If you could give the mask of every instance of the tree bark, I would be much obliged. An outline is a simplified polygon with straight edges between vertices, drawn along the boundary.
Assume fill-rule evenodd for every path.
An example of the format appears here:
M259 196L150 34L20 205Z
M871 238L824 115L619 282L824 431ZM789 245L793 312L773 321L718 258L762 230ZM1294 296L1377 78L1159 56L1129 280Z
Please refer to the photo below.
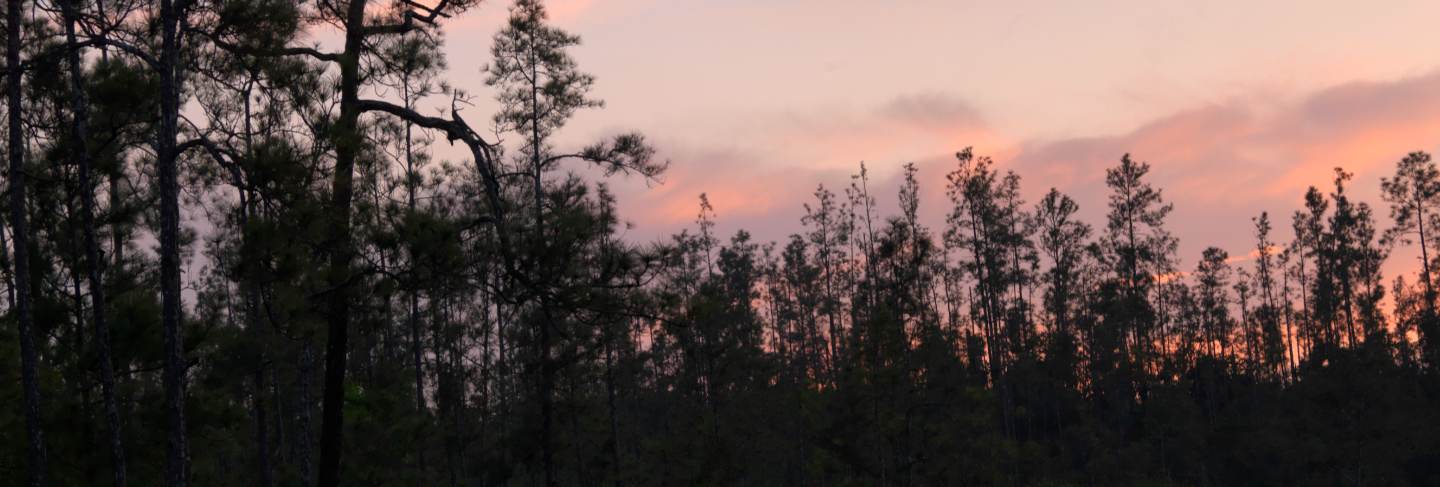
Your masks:
M413 288L408 291L408 318L410 330L410 341L415 383L414 388L416 413L424 417L427 412L424 399L423 344L421 340L418 295L418 290ZM413 123L406 119L405 124L404 153L405 157L406 171L407 208L412 214L416 209L417 203L415 162L413 152ZM403 83L405 109L413 110L413 98L410 91L410 73L406 73ZM417 446L417 464L421 471L425 471L425 443L422 439ZM416 265L413 254L411 257L412 271Z
M542 420L542 437L541 442L544 485L550 487L557 485L553 459L553 409L554 369L551 357L551 329L553 318L543 289L536 289L537 303L543 312L540 325L539 362L540 379L539 386ZM543 162L541 152L543 148L539 127L541 120L538 98L540 88L539 84L538 62L535 51L532 46L529 59L531 88L530 93L530 128L533 171L533 188L536 259L536 277L544 275L545 240L543 202L544 198L543 181ZM531 42L533 47L535 42L532 31Z
M340 57L341 85L340 114L335 127L336 162L334 170L330 209L330 233L328 240L331 246L328 278L326 366L322 410L320 469L318 484L323 487L338 486L343 425L343 407L348 343L350 266L352 257L350 226L353 191L353 169L362 139L357 128L360 112L358 90L360 82L359 59L364 40L365 0L353 0L348 7L344 50Z
M9 198L14 261L14 291L13 310L17 319L22 362L21 367L24 414L27 432L27 484L33 487L46 485L47 457L41 420L41 402L38 380L38 354L34 337L34 318L31 299L31 282L29 256L29 235L26 210L26 176L24 170L24 145L22 121L22 74L20 59L22 0L7 0L6 77L8 129Z
M71 142L71 156L77 166L84 248L95 338L104 412L107 424L113 483L116 487L124 487L127 483L127 470L123 445L122 428L115 392L115 379L109 323L106 314L106 297L103 278L105 263L100 251L95 222L95 191L91 156L88 149L88 101L82 79L81 53L77 45L75 27L78 17L76 0L61 1L64 17L68 59L72 109Z
M160 233L160 252L163 344L165 359L163 378L166 401L168 435L165 474L167 483L173 487L183 487L187 483L184 381L187 367L183 355L181 284L180 268L178 160L177 145L179 101L178 72L179 47L178 28L180 13L173 0L161 0L162 43L158 62L160 94L160 121L156 144L161 226Z
M268 388L266 380L268 357L267 334L261 317L261 284L260 277L253 262L242 262L240 282L243 289L245 325L256 348L252 373L253 394L252 399L252 415L255 431L257 473L262 485L269 487L274 485L267 417L264 398ZM249 224L255 209L255 196L247 189L245 177L240 170L234 170L234 184L239 194L239 205L238 212L242 248L253 244ZM253 160L254 154L252 111L251 100L255 77L250 78L239 93L243 96L244 150L247 158Z
M246 322L246 326L257 348L252 373L253 392L252 401L252 413L255 431L256 451L256 467L263 486L270 487L275 483L270 461L270 451L267 416L264 398L269 388L266 381L267 354L266 331L263 325L260 312L261 306L260 285L252 264L246 263L243 279ZM252 197L247 197L248 191L240 184L241 198L240 221L242 228L242 237L248 241L249 237L244 229L248 224L250 218Z
M313 411L311 385L313 374L314 362L312 346L308 340L303 344L297 373L298 377L298 394L300 438L298 442L299 470L302 483L308 485L313 477L313 426L312 415Z

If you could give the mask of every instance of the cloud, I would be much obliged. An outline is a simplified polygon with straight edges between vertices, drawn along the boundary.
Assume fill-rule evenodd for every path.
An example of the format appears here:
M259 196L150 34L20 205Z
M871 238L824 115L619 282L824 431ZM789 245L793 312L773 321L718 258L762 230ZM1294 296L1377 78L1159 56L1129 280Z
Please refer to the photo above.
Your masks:
M662 186L634 193L622 202L645 236L656 236L690 225L696 216L698 194L707 193L724 227L744 228L765 239L777 239L797 230L804 203L811 200L817 187L822 184L840 196L864 160L872 176L872 187L881 200L904 162L928 159L953 151L958 145L997 139L974 108L959 99L936 93L903 95L878 105L857 110L831 107L752 115L745 123L708 132L704 142L669 136L656 139L663 155L673 162Z
M854 169L859 161L907 161L950 152L958 145L997 140L998 136L987 127L977 110L960 99L937 93L925 93L898 96L877 106L854 109L839 107L807 107L803 110L770 115L758 114L735 135L763 146L782 164L831 169Z
M1102 223L1105 202L1104 169L1113 166L1125 152L1152 165L1151 180L1176 207L1168 227L1181 239L1181 257L1192 262L1205 246L1215 245L1239 254L1253 248L1251 217L1268 210L1276 228L1274 238L1288 238L1288 215L1300 206L1304 190L1313 185L1327 191L1332 183L1334 167L1343 167L1357 176L1350 186L1354 196L1373 205L1381 229L1389 224L1378 190L1380 178L1389 175L1395 162L1414 149L1432 151L1440 144L1440 74L1436 73L1391 81L1347 83L1284 102L1255 97L1199 107L1162 117L1123 134L1024 143L1009 165L1026 178L1027 194L1035 195L1053 185L1078 199L1089 222ZM1399 249L1386 269L1388 275L1414 270L1408 249Z
M896 122L910 124L923 129L946 128L959 128L982 129L984 125L983 120L977 111L971 105L953 97L938 93L923 93L896 97L878 109L877 114Z
M1378 196L1378 183L1408 151L1435 149L1440 143L1440 72L1392 81L1350 83L1287 99L1256 95L1205 105L1162 116L1122 134L1012 142L988 128L980 114L961 99L938 94L908 94L863 110L830 109L765 115L718 137L738 143L713 148L680 140L660 143L675 163L665 187L631 196L630 214L651 236L692 224L699 192L709 192L724 228L746 228L767 241L802 229L798 219L818 183L840 194L861 161L867 161L873 176L871 187L883 210L892 213L901 163L917 161L922 185L922 216L934 229L942 226L949 205L944 196L944 174L953 168L953 152L967 146L995 158L999 167L1020 173L1025 196L1032 202L1052 186L1068 193L1081 204L1083 219L1103 227L1107 193L1103 173L1126 153L1153 166L1149 178L1176 207L1167 225L1181 241L1180 258L1193 264L1203 248L1216 245L1242 257L1253 251L1252 218L1267 210L1275 227L1272 239L1288 239L1288 215L1300 206L1306 186L1329 187L1336 165L1356 173L1352 194L1375 207L1377 219L1387 214ZM1387 275L1411 271L1413 260L1403 248L1390 260Z
M849 180L845 172L801 167L767 164L761 154L735 149L689 149L670 146L664 153L673 160L662 184L648 189L621 188L621 214L637 227L630 236L643 240L654 240L692 226L699 211L699 194L706 194L715 210L722 232L744 229L766 239L778 239L797 230L802 209L801 204L819 185L824 184L836 191Z
M1235 206L1246 206L1278 199L1295 199L1309 184L1326 185L1333 167L1344 166L1365 181L1377 179L1408 151L1433 148L1440 139L1440 73L1389 82L1353 83L1327 89L1287 104L1250 99L1192 109L1155 120L1123 135L1031 143L1022 148L1014 164L1026 173L1049 174L1061 185L1101 182L1103 170L1127 152L1154 165L1156 178L1166 184L1177 201Z

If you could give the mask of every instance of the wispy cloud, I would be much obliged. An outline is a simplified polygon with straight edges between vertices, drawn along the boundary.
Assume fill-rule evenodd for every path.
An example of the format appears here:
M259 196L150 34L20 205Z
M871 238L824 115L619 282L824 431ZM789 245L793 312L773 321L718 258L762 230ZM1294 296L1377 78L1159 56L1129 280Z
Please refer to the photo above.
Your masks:
M670 182L658 190L631 196L637 217L652 231L688 225L694 218L697 194L708 192L724 222L756 231L763 238L777 238L797 229L801 205L810 199L815 186L823 183L838 192L864 159L877 177L872 186L883 206L891 207L900 163L919 162L925 217L938 226L946 210L943 175L953 167L953 152L968 145L996 159L1001 168L1018 171L1032 200L1053 185L1080 201L1085 219L1102 225L1105 202L1104 172L1126 152L1153 165L1151 179L1176 207L1171 226L1182 242L1181 257L1192 262L1204 247L1215 245L1242 256L1253 250L1251 218L1267 210L1276 224L1276 238L1287 238L1288 214L1299 206L1302 193L1309 185L1328 186L1336 165L1356 173L1355 194L1379 207L1378 182L1401 156L1412 150L1434 150L1440 143L1440 72L1392 81L1348 83L1282 102L1257 96L1201 106L1157 118L1130 131L1113 135L1013 142L989 128L979 112L959 98L934 94L907 95L865 110L818 110L807 115L783 114L759 115L748 125L732 132L736 145L712 150L666 146L675 162ZM1409 262L1401 254L1394 269L1408 270Z
M673 163L664 185L633 194L627 203L646 230L668 229L689 224L695 217L698 194L706 193L723 220L746 223L747 227L767 237L794 228L802 205L821 183L840 194L861 161L867 161L875 175L877 188L884 185L904 162L934 157L948 148L988 140L998 140L998 136L988 129L976 109L956 98L931 93L901 96L879 106L857 110L834 108L755 115L742 125L722 128L708 143L673 138L659 142L662 151Z

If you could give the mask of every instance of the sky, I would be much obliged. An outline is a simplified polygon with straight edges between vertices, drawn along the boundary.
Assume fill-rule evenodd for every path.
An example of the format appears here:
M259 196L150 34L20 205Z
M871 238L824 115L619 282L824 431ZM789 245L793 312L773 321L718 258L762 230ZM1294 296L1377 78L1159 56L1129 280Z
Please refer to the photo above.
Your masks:
M863 160L882 209L893 214L900 170L909 161L920 166L923 219L938 230L945 214L944 175L956 164L952 154L968 146L1020 175L1028 202L1054 187L1078 200L1085 220L1101 227L1105 210L1104 171L1127 153L1152 165L1151 179L1175 207L1167 226L1180 240L1181 268L1192 268L1204 247L1217 246L1241 257L1254 248L1251 218L1268 210L1280 240L1288 239L1290 218L1308 185L1329 189L1336 165L1355 173L1354 190L1388 226L1388 210L1378 196L1379 181L1409 151L1440 148L1440 1L1052 1L551 0L552 22L584 39L573 53L581 68L597 77L594 92L607 106L578 114L556 143L562 147L633 129L646 134L672 166L660 183L614 178L629 239L652 242L694 225L699 193L708 194L725 235L743 228L766 242L803 230L799 217L819 184L840 194ZM481 95L490 39L505 19L505 4L488 1L445 27L449 84ZM1391 259L1387 278L1414 267L1413 252L1401 250Z

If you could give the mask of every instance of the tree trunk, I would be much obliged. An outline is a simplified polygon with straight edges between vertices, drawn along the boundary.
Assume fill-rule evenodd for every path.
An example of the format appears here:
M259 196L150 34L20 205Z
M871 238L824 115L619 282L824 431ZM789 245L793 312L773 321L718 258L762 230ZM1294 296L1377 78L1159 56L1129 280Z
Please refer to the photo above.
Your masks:
M313 466L312 443L313 439L312 402L311 382L313 375L314 362L312 345L307 340L303 345L297 373L298 377L298 394L300 437L298 444L299 468L302 483L308 485L314 477L312 471Z
M168 434L165 476L168 484L173 487L183 487L187 480L184 399L186 364L183 357L181 276L180 261L177 144L179 101L178 59L179 55L178 35L180 14L171 0L161 0L162 45L159 59L160 121L156 144L161 226L160 233L160 252L163 344L165 359L163 378L166 401Z
M330 208L330 234L327 239L332 247L328 271L327 334L321 432L319 486L332 487L339 485L340 454L343 428L343 407L348 343L350 266L352 258L350 227L353 192L353 169L361 143L358 122L360 112L358 92L360 82L359 63L364 38L365 0L353 0L348 7L344 51L340 57L341 85L340 114L335 127L336 158Z
M553 461L553 433L552 429L554 367L551 357L552 325L553 317L545 296L545 289L534 289L542 315L540 326L539 361L540 380L539 386L542 420L542 433L541 445L545 487L557 485ZM539 62L532 47L529 61L531 86L530 97L530 106L534 112L530 115L531 143L533 170L533 187L536 258L536 277L544 275L545 237L544 233L543 204L544 197L543 184L542 140L539 130L541 115L539 111L538 96L540 89L537 68ZM532 46L534 41L532 33Z
M253 390L252 403L252 413L255 431L256 451L256 466L262 485L269 487L274 485L274 477L270 462L270 455L267 414L264 398L268 388L266 378L267 356L266 351L268 347L260 313L261 299L258 279L251 263L246 263L243 278L246 326L257 348L252 373ZM241 193L240 221L242 229L242 239L249 240L244 227L248 226L250 215L252 197L247 197L243 185L239 185Z
M112 253L111 260L112 264L117 271L123 271L124 259L124 241L125 237L122 225L118 218L110 224L111 232L111 243ZM122 175L123 169L116 169L116 171L110 174L108 180L108 195L111 211L118 211L123 206Z
M72 110L71 143L71 156L77 166L84 248L92 313L91 319L95 330L95 345L97 350L104 412L108 428L113 482L116 487L124 487L127 483L127 471L123 446L122 429L115 392L115 381L109 323L106 314L106 301L103 277L105 262L101 255L95 225L95 190L92 175L92 163L88 147L88 101L82 79L81 53L76 44L75 26L78 16L76 0L61 1L63 11L69 68Z
M269 487L274 485L267 417L264 398L269 388L267 384L267 334L261 317L261 283L256 262L241 262L240 282L242 289L246 331L250 334L255 351L252 373L252 418L255 430L256 452L256 469L262 485ZM233 183L239 194L238 222L240 227L242 248L250 246L253 238L248 227L255 208L255 196L246 187L245 175L236 169L233 173ZM239 93L243 96L244 150L247 158L254 160L253 125L251 100L254 81L253 76Z
M410 329L410 339L415 385L414 384L416 413L423 417L427 412L424 399L423 344L421 340L418 295L418 290L411 288L408 294L408 318ZM407 209L413 213L416 209L417 204L415 163L413 153L413 123L407 120L405 124L404 148L406 168ZM414 110L410 90L410 79L407 73L403 83L404 101L408 110ZM422 472L426 469L425 452L425 443L422 439L417 446L417 465ZM410 263L412 270L416 265L412 254Z
M20 68L21 18L22 0L7 0L6 75L8 130L9 198L14 260L14 291L13 310L17 319L22 362L21 367L24 414L27 432L27 468L28 486L38 487L46 484L47 457L41 420L41 402L38 379L38 353L33 335L34 321L31 299L29 255L29 236L26 211L26 185L24 167L24 141L22 131L22 72Z

